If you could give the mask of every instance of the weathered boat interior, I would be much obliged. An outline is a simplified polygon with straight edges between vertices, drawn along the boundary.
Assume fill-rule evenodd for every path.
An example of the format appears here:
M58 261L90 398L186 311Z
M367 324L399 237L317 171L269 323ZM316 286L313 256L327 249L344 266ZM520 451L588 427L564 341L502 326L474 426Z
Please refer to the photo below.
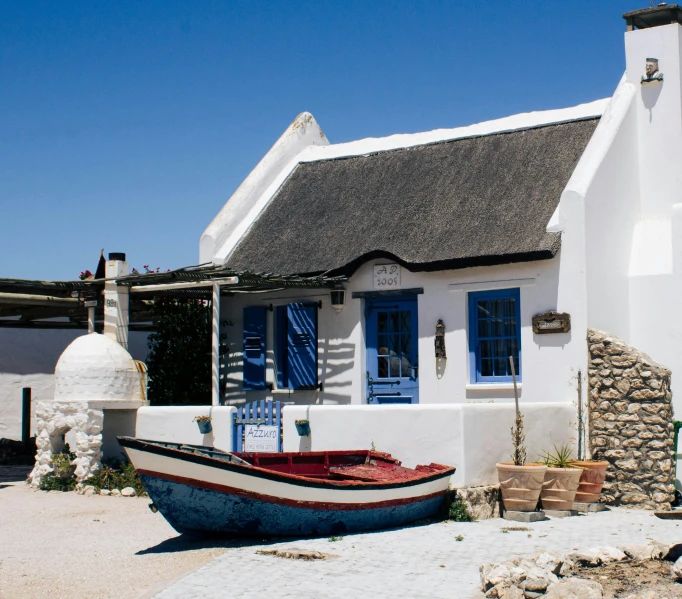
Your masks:
M308 478L341 481L345 480L363 482L393 482L417 479L448 469L449 467L437 464L419 465L414 468L403 467L400 462L387 453L368 450L328 451L297 453L293 452L263 453L226 452L202 446L159 442L150 442L186 453L205 456L214 459L286 474Z

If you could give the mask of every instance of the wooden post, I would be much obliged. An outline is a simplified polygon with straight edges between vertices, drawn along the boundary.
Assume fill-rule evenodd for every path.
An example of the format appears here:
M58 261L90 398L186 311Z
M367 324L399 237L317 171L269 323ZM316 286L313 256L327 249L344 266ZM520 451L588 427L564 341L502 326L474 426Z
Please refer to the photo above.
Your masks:
M31 388L22 388L22 441L25 445L29 442L31 435Z
M582 396L582 374L581 370L578 370L578 381L577 385L578 399L578 459L581 460L584 458L585 452L583 451L584 437L583 407Z
M212 290L212 383L212 405L216 406L220 405L220 380L219 376L220 362L220 283L214 283Z
M519 413L519 403L517 383L514 363L513 356L509 355L509 359L512 376L514 391L515 400L516 414L518 417Z
M95 309L94 307L90 307L89 309L88 307L88 334L95 333Z

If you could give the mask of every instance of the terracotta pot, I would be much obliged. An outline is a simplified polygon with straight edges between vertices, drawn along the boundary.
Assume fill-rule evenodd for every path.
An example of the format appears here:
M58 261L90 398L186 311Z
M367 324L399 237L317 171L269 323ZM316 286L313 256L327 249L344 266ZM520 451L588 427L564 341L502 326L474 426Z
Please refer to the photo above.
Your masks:
M497 463L498 477L505 510L527 512L536 510L543 484L547 467L543 465L526 464L522 466L516 466L512 463Z
M609 462L605 461L580 461L575 464L583 469L575 499L576 502L593 503L599 501Z
M544 477L544 482L542 487L541 500L543 509L552 510L569 510L573 509L573 504L583 470L579 468L550 468L546 470Z

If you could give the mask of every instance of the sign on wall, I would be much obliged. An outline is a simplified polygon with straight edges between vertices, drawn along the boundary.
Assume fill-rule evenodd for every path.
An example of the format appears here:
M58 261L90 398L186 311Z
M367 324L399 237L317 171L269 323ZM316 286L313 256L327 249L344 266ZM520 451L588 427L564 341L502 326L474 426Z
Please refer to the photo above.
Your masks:
M534 315L532 319L533 333L540 334L565 333L569 332L571 327L570 322L570 315L567 313L559 313L555 311L550 311L543 313Z
M279 429L277 426L263 425L245 425L244 441L243 452L278 452L278 441Z
M374 289L385 290L385 289L400 288L401 284L401 266L398 264L385 264L383 265L374 265Z

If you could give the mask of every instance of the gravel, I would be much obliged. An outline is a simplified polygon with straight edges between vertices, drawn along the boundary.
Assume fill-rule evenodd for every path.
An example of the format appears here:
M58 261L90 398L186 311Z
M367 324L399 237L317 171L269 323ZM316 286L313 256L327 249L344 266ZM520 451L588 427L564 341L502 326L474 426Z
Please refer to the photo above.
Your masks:
M149 498L131 497L82 496L72 492L46 492L33 489L24 482L6 482L17 477L5 477L0 486L0 599L136 599L197 568L226 551L229 545L219 542L194 542L180 538L160 514L153 514L148 508Z

